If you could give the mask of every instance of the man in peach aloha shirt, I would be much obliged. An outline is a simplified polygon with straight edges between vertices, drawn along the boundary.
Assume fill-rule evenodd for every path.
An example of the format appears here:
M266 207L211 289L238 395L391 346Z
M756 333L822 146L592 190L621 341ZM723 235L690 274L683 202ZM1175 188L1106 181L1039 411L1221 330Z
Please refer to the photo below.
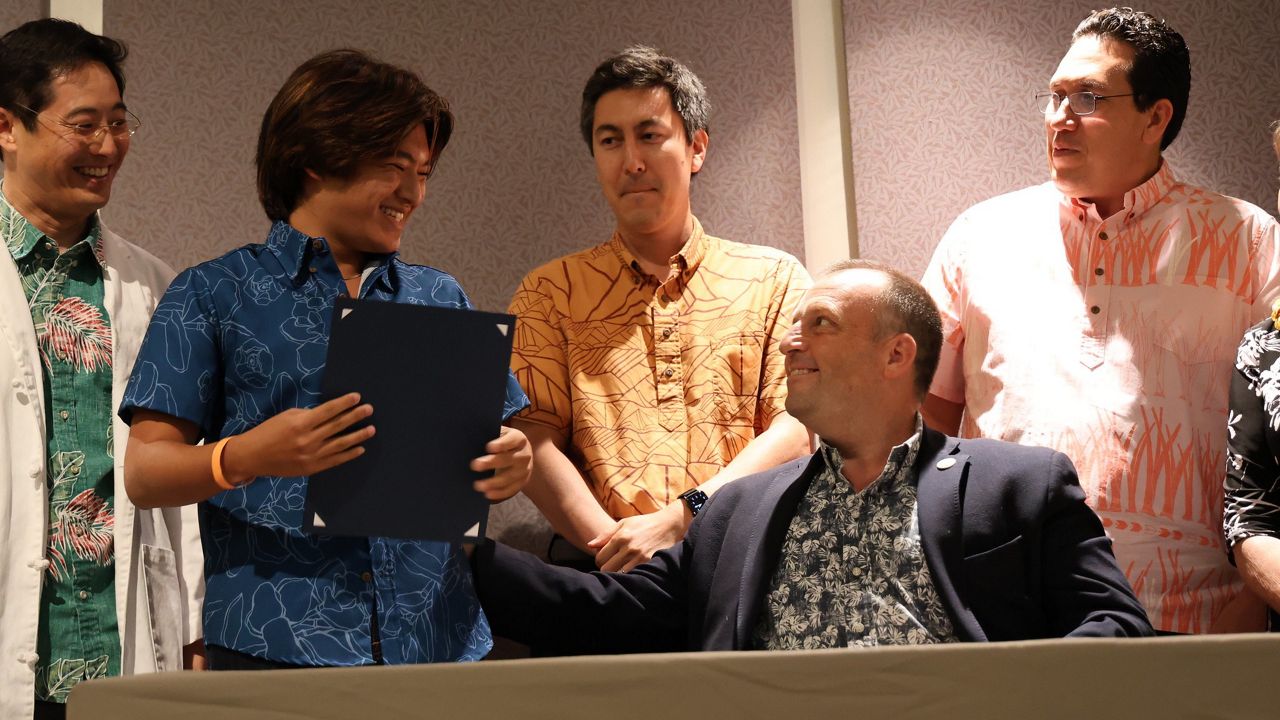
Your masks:
M1113 540L1115 555L1158 631L1184 633L1260 630L1265 614L1228 562L1220 538L1228 386L1238 339L1256 318L1265 315L1280 283L1280 233L1274 220L1254 205L1180 182L1160 154L1175 138L1185 113L1190 81L1189 56L1180 34L1146 13L1113 8L1083 20L1041 99L1052 182L985 201L960 215L941 242L923 280L942 310L946 342L925 412L928 423L944 432L1049 446L1067 454L1077 466L1088 498Z

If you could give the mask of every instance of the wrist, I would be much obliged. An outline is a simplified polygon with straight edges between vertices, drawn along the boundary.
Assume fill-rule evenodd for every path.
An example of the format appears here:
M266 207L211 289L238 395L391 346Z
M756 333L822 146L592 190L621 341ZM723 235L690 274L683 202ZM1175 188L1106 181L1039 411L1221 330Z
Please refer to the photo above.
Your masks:
M221 474L225 482L217 483L222 487L230 489L244 485L254 478L254 473L242 465L245 458L242 435L232 435L219 441L221 452L217 460L220 464ZM215 471L215 482L218 475Z

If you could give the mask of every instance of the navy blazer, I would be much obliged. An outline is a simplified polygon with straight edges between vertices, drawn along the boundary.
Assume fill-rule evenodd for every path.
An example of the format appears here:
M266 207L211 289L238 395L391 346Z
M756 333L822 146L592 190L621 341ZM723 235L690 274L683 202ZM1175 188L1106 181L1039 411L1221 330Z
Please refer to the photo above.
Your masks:
M960 440L926 429L916 464L919 527L923 552L935 586L960 638L971 642L1075 636L1142 636L1154 634L1147 617L1115 561L1099 519L1085 503L1073 465L1065 455L1051 450L980 439ZM587 573L548 565L531 555L488 542L477 548L472 561L477 592L495 633L559 654L752 649L752 637L786 535L799 502L824 462L818 454L731 483L718 490L692 524L685 539L628 573Z

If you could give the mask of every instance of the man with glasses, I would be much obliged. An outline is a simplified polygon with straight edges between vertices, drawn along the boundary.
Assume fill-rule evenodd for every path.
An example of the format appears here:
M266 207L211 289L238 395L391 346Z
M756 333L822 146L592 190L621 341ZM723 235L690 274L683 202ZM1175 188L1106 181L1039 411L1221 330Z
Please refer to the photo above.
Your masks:
M105 229L96 212L109 201L112 184L139 124L123 102L125 46L65 21L46 19L25 24L0 38L0 155L4 169L0 190L0 293L0 331L6 351L0 357L0 538L0 718L63 717L68 693L78 682L103 676L183 668L183 648L199 639L202 560L194 509L138 510L126 498L122 465L128 429L114 414L150 315L173 273L163 262Z
M927 422L942 431L1053 447L1073 459L1089 500L1114 542L1115 555L1158 631L1186 633L1261 629L1263 608L1246 590L1223 552L1220 531L1228 382L1239 337L1255 318L1266 313L1280 285L1280 229L1264 211L1245 202L1182 183L1161 155L1181 129L1190 87L1190 57L1182 37L1160 19L1128 8L1094 12L1075 29L1071 45L1035 106L1043 116L1051 182L983 202L960 215L940 244L923 280L942 310L946 343L925 409Z

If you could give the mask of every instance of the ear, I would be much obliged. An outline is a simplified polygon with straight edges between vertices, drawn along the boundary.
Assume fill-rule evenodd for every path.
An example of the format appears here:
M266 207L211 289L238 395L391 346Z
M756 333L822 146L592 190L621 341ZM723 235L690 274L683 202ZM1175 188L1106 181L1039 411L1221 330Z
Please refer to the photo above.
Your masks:
M15 152L17 148L17 144L14 135L16 126L21 122L18 117L6 109L0 107L0 150L9 153Z
M914 363L918 350L916 342L910 334L903 332L895 335L887 340L885 347L886 352L885 357L884 376L886 380L898 380L904 377L910 382L914 382Z
M691 167L691 173L695 174L699 172L705 161L709 140L709 136L705 129L701 129L694 133L690 144L692 148Z
M1165 131L1171 121L1173 112L1173 106L1171 101L1167 99L1159 99L1147 110L1150 114L1148 124L1143 130L1142 138L1145 143L1159 146L1162 140Z

